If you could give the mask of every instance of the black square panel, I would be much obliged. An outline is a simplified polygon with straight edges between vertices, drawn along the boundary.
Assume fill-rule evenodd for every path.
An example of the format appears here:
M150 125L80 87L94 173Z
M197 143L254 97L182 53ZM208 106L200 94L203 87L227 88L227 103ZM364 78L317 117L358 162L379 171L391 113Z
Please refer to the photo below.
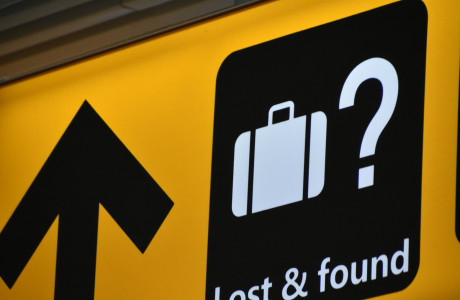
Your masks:
M361 299L398 291L408 286L415 277L419 266L423 126L427 15L426 9L421 1L402 1L321 26L296 33L232 53L223 63L218 74L215 108L206 296L208 300L273 299Z

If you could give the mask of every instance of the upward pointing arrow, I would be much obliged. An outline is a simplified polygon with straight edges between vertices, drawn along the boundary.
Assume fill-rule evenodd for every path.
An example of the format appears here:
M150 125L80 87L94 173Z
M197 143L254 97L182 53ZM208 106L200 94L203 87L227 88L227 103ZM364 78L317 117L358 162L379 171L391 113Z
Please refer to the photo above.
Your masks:
M0 234L0 275L10 289L12 287L55 219L59 214L59 221L55 286L55 300L72 299L93 299L95 277L99 202L103 206L136 246L143 253L168 214L173 205L172 201L98 115L89 104L85 101L74 118Z

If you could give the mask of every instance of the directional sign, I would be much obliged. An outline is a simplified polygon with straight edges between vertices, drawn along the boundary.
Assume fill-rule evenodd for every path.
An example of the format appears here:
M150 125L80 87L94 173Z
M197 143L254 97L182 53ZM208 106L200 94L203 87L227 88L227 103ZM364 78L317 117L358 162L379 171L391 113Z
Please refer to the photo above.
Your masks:
M0 300L106 299L237 300L366 299L376 297L383 300L456 299L460 294L460 243L456 236L456 182L460 54L460 2L456 0L287 0L267 1L188 26L0 87Z
M84 102L80 109L34 181L0 235L0 276L11 289L56 217L59 216L59 229L56 272L55 299L92 299L94 295L99 204L100 202L142 253L144 252L173 205L169 198L92 108L88 102Z
M295 299L308 296L317 299L362 299L403 289L416 277L419 261L423 119L427 14L423 3L409 1L390 5L342 20L280 38L233 53L224 62L219 72L217 84L214 133L207 285L207 299Z

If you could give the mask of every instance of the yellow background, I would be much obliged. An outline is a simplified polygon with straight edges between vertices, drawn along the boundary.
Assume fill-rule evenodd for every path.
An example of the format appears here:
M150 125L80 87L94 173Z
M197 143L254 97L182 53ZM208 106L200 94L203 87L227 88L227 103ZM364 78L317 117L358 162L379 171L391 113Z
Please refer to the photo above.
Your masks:
M104 209L100 210L97 256L95 299L204 299L205 290L208 220L215 83L218 68L227 55L236 50L339 19L392 2L387 0L282 0L270 1L160 36L65 67L0 87L0 229L6 223L82 103L86 99L172 199L175 205L144 254L140 253ZM428 11L428 30L422 192L421 257L418 275L411 285L403 291L383 296L378 299L460 299L460 245L455 235L455 191L460 39L460 0L425 0ZM57 220L53 225L11 290L0 279L0 299L53 299L57 236Z

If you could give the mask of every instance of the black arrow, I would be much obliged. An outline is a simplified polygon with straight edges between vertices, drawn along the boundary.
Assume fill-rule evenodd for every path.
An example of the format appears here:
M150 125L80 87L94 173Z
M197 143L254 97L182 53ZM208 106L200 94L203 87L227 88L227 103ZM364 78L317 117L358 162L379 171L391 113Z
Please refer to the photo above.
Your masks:
M99 202L103 206L136 246L143 253L166 217L173 205L171 200L87 102L85 101L74 118L0 234L0 275L10 289L17 279L55 219L59 214L59 220L55 290L55 299L93 299L95 278Z

